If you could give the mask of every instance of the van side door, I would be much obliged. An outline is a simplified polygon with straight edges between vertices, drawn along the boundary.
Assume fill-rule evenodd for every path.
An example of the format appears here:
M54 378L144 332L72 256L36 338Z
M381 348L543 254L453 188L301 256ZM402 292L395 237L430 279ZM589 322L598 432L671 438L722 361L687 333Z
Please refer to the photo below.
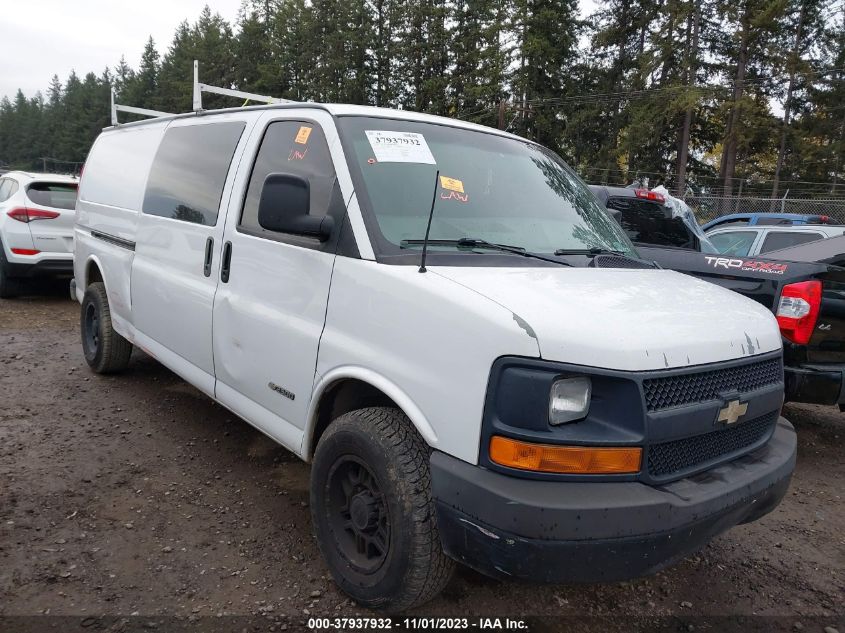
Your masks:
M329 147L339 143L334 125L328 113L304 110L285 113L271 111L256 125L254 150L245 154L237 181L243 182L240 200L234 194L224 236L223 268L214 306L214 359L217 381L215 398L291 450L299 452L315 375L318 347L324 324L332 272L347 210ZM333 216L334 228L328 240L269 231L258 225L258 205L266 176L281 173L306 178L310 191L310 216Z
M234 157L239 156L248 135L247 117L234 115L215 116L204 119L174 119L165 132L152 163L138 220L137 238L131 276L132 320L137 332L137 342L164 364L209 395L214 394L214 368L212 346L212 314L214 294L217 288L224 220L233 178L228 177Z

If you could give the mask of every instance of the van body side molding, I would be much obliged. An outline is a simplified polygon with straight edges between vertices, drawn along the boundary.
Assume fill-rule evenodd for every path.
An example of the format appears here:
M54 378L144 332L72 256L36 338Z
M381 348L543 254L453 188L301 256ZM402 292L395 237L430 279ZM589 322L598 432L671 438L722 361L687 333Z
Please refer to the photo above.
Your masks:
M92 237L96 238L123 248L134 251L136 246L135 242L105 233L92 230L91 233Z

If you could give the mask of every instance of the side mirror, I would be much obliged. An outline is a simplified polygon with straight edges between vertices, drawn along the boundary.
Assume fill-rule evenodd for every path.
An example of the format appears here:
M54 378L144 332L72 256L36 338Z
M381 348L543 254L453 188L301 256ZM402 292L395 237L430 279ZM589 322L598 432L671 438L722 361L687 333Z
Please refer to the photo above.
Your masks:
M293 174L271 173L264 180L258 208L258 221L260 226L266 230L318 238L321 241L327 241L331 235L334 222L330 216L316 217L309 215L310 205L310 186L307 179Z

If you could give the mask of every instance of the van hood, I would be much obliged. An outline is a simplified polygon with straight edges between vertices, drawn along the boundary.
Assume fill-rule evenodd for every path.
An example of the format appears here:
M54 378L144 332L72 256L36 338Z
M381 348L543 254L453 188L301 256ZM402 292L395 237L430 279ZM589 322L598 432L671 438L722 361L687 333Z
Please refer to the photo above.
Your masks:
M509 310L526 335L535 338L543 359L602 368L635 371L657 370L724 361L779 350L782 345L779 329L773 314L756 302L733 292L673 271L581 268L535 268L429 267L432 271L488 298Z

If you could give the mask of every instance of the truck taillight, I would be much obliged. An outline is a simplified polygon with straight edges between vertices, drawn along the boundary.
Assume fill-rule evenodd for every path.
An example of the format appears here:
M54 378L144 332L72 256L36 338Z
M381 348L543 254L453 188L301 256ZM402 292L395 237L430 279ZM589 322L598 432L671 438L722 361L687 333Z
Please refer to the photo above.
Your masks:
M819 280L787 284L782 291L776 316L782 335L791 342L798 344L807 344L815 327L819 312L822 296L822 285Z
M644 199L661 203L665 203L665 198L662 194L647 190L648 189L636 189L635 192L636 197Z
M59 217L60 213L52 211L22 208L15 208L7 212L8 217L21 222L26 223L37 220L50 219L54 219Z

